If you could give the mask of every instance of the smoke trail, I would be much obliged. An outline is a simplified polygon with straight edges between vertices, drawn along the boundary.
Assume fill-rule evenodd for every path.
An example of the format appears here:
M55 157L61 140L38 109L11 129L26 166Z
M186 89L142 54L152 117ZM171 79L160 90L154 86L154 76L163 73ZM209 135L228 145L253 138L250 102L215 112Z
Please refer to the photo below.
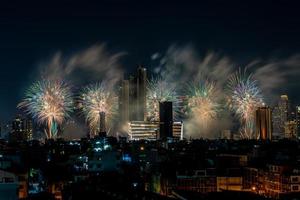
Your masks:
M291 56L287 58L275 59L274 58L264 61L260 59L257 59L248 65L249 69L253 70L253 76L258 82L261 89L267 100L267 103L274 103L274 97L278 97L281 92L286 93L289 87L296 83L290 80L297 80L297 78L300 74L300 55L296 54Z
M49 62L41 63L42 75L43 77L47 77L49 79L66 79L77 84L79 84L96 81L103 81L107 83L107 85L113 85L123 77L123 71L121 67L120 60L126 53L125 52L111 53L108 51L105 44L95 45L69 56L65 56L60 52L56 53Z
M213 138L217 136L221 130L228 129L233 125L234 119L225 105L225 96L226 96L224 88L227 83L228 79L239 67L248 68L249 72L253 74L253 79L257 81L259 87L265 100L267 105L271 104L281 92L287 92L287 89L294 84L289 81L292 77L296 77L300 75L300 55L293 55L287 58L262 60L260 59L255 59L244 66L240 66L227 56L221 56L213 51L209 52L204 55L199 55L195 48L191 45L181 46L171 45L164 54L158 53L153 54L152 59L154 61L159 61L154 71L165 80L176 87L179 94L186 95L187 90L185 86L188 82L208 80L215 83L216 90L218 91L216 97L215 96L217 102L224 105L224 109L219 113L219 117L213 125L209 128L210 132L209 134L197 134L201 128L197 124L196 118L189 118L185 120L186 126L186 132L188 136L197 137L204 137Z
M181 95L188 95L187 83L208 81L209 82L214 83L214 90L213 101L219 104L223 104L225 96L223 88L227 80L227 79L234 70L234 64L228 57L219 55L213 52L209 52L204 56L199 55L193 46L189 45L182 47L171 45L164 55L160 58L158 66L155 70L156 73L169 83L173 85L178 90ZM198 137L212 138L217 137L221 130L230 128L232 119L225 110L227 109L219 109L214 121L215 123L204 124L206 122L199 122L199 116L193 115L185 120L187 137L200 138ZM222 118L222 123L218 121Z
M40 65L41 74L42 78L50 80L62 80L70 82L78 87L95 82L102 81L106 85L109 90L114 90L117 82L122 79L123 75L123 70L121 66L120 59L127 53L123 52L112 53L108 51L105 44L101 44L99 45L94 45L86 49L77 52L71 55L66 56L61 52L57 52L50 60L42 62ZM75 137L71 135L73 130L78 130L78 133L72 133L82 136L86 135L86 125L82 123L78 123L78 119L74 118L68 121L76 121L76 123L68 123L64 124L64 137L72 138Z
M228 75L232 74L234 64L229 58L225 56L221 56L213 52L209 52L204 56L200 56L197 52L193 46L189 45L182 47L173 45L168 48L165 54L160 60L157 69L156 67L156 72L167 81L174 84L180 84L189 82L192 80L199 80L208 79L217 83L217 86L225 83Z

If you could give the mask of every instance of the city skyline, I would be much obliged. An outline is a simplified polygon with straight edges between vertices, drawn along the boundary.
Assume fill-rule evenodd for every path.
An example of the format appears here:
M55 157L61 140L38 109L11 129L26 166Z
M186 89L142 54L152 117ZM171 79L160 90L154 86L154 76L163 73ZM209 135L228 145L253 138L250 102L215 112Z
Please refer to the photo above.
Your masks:
M279 84L277 95L287 93L294 102L300 102L300 98L296 93L298 86L295 76L299 73L296 67L299 63L299 47L297 37L300 31L299 26L298 15L292 3L260 3L259 7L254 3L239 4L228 2L182 4L176 1L172 7L168 2L143 5L133 1L127 5L118 1L114 1L110 3L101 3L82 6L75 3L71 5L64 3L59 6L54 3L47 6L38 4L33 8L31 3L3 5L1 15L2 33L2 52L0 59L3 75L0 86L0 91L5 97L0 100L1 120L8 120L17 113L16 106L22 97L27 87L41 76L41 68L67 62L72 58L77 58L97 45L102 47L89 52L98 52L100 57L93 61L101 64L90 63L92 69L107 65L116 68L118 72L132 73L138 64L146 65L150 74L160 73L160 69L164 67L160 63L171 56L181 56L190 55L187 59L191 65L196 64L211 56L213 51L217 60L230 59L232 68L245 67L256 62L260 63L249 68L252 70L269 64L277 65L274 80L285 80ZM84 81L75 74L71 79L79 85ZM123 77L122 73L111 79ZM50 12L55 6L57 12ZM87 77L98 79L89 75L89 69ZM190 71L189 65L185 68ZM104 49L103 44L107 44Z
M300 3L288 1L274 1L268 0L257 2L214 0L209 1L191 0L182 1L176 0L115 0L87 1L62 0L47 2L0 2L0 200L80 200L84 199L125 200L210 200L214 199L257 200L277 199L294 200L300 197L300 31Z

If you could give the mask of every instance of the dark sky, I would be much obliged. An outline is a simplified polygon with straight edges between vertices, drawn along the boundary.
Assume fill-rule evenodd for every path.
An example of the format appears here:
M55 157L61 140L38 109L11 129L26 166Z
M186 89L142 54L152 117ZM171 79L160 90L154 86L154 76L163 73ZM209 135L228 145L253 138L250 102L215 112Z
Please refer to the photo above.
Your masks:
M285 1L280 1L276 3L269 1L245 3L231 3L227 1L214 1L210 3L195 3L203 1L184 1L180 2L172 1L142 1L111 0L94 3L83 1L79 3L72 1L61 1L57 3L40 4L27 1L20 3L0 3L0 65L1 69L0 88L0 118L10 119L16 111L16 105L20 100L25 88L35 79L37 66L40 61L49 58L56 52L60 50L68 54L97 43L106 42L112 52L124 51L129 52L124 61L124 67L128 69L140 63L147 65L150 55L160 50L164 51L173 43L181 44L192 43L201 53L210 50L215 50L231 56L243 63L254 57L264 58L273 55L288 55L298 53L300 49L300 18L299 5Z

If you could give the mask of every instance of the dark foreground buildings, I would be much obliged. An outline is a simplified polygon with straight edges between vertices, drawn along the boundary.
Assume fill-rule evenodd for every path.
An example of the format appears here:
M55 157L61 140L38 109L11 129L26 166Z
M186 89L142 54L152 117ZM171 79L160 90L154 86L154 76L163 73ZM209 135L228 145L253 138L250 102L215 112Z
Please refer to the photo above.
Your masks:
M86 139L66 141L61 139L55 140L47 140L44 144L34 140L10 144L5 141L0 141L0 181L0 194L12 197L17 196L22 199L94 199L95 195L99 199L217 199L221 198L240 199L293 199L300 196L300 142L286 139L272 142L268 140L220 140L162 141L127 141L122 138L106 137L96 137L92 139Z

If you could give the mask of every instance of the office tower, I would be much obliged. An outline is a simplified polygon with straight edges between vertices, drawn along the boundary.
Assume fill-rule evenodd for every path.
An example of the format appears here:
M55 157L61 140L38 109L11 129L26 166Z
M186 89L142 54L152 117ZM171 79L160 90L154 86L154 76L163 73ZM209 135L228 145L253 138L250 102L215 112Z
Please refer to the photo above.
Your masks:
M11 124L11 128L9 138L10 141L13 142L32 139L33 130L32 121L31 119L22 118L19 114L12 122Z
M286 95L281 95L277 105L273 108L272 113L272 122L273 132L273 136L278 138L282 138L284 137L285 129L285 125L287 121L288 123L289 117L289 105L288 96Z
M147 77L146 68L139 66L137 70L137 74L136 78L137 84L136 82L137 98L137 119L135 120L141 121L145 121L146 119L146 91Z
M278 137L279 137L283 130L282 129L280 114L279 106L278 105L274 107L272 111L272 122L273 136Z
M267 140L267 139L271 140L272 138L272 127L271 118L272 120L271 113L271 109L268 107L259 107L256 111L256 137L262 140Z
M295 119L297 127L297 137L300 138L300 106L296 106Z
M99 136L104 137L106 137L106 124L105 119L106 121L105 116L105 112L101 112L99 113L100 115L100 127Z
M130 76L129 79L129 121L133 121L137 119L136 113L137 107L137 91L136 80L135 76Z
M289 118L289 114L288 112L289 108L289 104L288 97L287 95L281 95L280 100L278 105L280 113L280 126L283 131L284 129L285 123L287 122Z
M128 122L129 120L129 80L123 80L122 83L120 90L119 103L119 107L121 122L123 124Z
M33 121L31 119L27 118L24 123L25 123L25 131L24 129L25 133L25 136L27 140L31 140L33 136Z
M129 79L129 107L129 121L145 121L146 119L146 94L147 74L146 69L142 67L138 67L137 71L135 75L136 76L130 76Z
M159 108L160 126L160 133L159 138L161 139L165 139L173 136L173 115L172 102L164 101L166 102L160 102L159 104Z

